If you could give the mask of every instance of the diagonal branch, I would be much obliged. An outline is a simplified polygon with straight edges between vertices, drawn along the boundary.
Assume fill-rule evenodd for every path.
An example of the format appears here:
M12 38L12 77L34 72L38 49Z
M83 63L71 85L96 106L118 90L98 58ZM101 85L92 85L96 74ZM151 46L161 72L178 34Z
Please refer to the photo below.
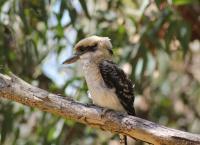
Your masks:
M4 98L24 104L48 112L61 116L68 119L72 119L76 121L96 128L100 128L104 130L107 130L112 132L124 134L137 139L157 145L174 145L172 144L181 145L196 145L200 144L200 135L185 132L165 127L166 126L159 125L149 121L136 117L127 115L122 113L111 111L104 113L103 108L95 106L88 106L74 101L69 99L64 99L63 97L50 93L46 91L30 85L22 80L13 75L11 77L1 74L0 75L0 98Z

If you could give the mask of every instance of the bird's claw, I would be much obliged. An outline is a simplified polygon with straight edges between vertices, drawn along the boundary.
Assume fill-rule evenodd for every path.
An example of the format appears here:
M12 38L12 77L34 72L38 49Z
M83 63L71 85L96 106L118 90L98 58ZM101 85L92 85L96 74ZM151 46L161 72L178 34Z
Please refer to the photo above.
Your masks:
M112 109L104 108L102 108L101 117L102 119L106 113L114 111Z
M124 145L125 143L124 139L123 140L121 137L119 141L121 145Z
M127 138L123 135L119 134L119 137L120 141L119 139L120 145L127 145Z
M86 106L91 107L95 107L97 105L90 103L86 103Z

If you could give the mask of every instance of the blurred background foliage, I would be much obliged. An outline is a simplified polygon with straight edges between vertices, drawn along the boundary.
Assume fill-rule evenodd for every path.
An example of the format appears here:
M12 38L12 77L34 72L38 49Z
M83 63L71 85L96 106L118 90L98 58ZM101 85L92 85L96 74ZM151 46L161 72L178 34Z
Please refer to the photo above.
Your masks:
M0 73L6 73L11 71L31 84L54 93L70 97L80 102L87 103L92 101L87 98L87 86L78 69L78 64L67 66L62 66L62 61L70 56L73 52L73 47L76 42L85 37L92 35L107 36L111 38L116 61L126 72L135 84L135 93L136 95L135 104L137 116L159 123L166 126L183 130L195 133L200 133L200 42L200 6L198 0L170 0L166 1L158 0L98 0L30 0L0 0ZM49 114L8 100L0 99L0 144L5 145L107 145L117 145L117 138L110 133L88 127L84 125ZM144 144L140 142L136 143L132 140L129 140L130 144Z

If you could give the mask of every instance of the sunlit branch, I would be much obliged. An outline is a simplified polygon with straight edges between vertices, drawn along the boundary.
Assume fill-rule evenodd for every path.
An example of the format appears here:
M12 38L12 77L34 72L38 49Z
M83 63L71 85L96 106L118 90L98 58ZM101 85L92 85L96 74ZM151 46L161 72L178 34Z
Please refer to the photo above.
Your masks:
M103 111L103 109L99 107L85 105L74 101L70 99L66 99L60 96L51 93L33 86L27 83L13 75L9 76L4 75L0 73L0 98L4 98L21 103L25 105L29 106L64 117L64 118L69 119L97 128L110 131L116 133L121 133L140 140L154 144L159 145L163 144L168 145L195 145L200 144L200 135L194 134L173 129L136 117L112 111Z

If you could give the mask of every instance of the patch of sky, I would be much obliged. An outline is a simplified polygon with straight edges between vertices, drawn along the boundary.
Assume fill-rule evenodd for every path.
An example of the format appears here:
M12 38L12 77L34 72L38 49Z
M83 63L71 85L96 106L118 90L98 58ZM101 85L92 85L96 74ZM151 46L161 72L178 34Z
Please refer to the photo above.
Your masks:
M144 61L144 60L140 58L138 61L137 66L136 64L136 69L135 73L136 79L138 79L139 81L140 77L141 72L142 74L142 69Z
M80 4L79 0L71 0L73 6L76 10L77 12L81 13L82 9L81 5Z
M48 77L59 87L63 86L67 80L71 78L73 76L73 72L70 71L70 69L66 69L62 71L61 72L61 67L62 63L59 61L58 60L58 55L55 51L51 51L44 60L42 64L42 70L44 74ZM71 52L71 48L68 47L67 49L62 49L64 50L60 53L64 56L62 57L66 56L66 58L70 56ZM65 74L64 72L65 70Z
M168 81L167 81L163 82L163 84L161 85L161 89L162 93L166 96L168 96L171 90L170 85Z
M68 65L63 65L62 62L73 54L73 46L75 42L77 34L77 31L71 27L68 27L64 29L64 38L58 41L54 39L54 31L52 31L48 32L47 37L49 41L48 42L48 46L50 47L50 51L46 58L44 60L42 64L42 69L43 73L53 81L58 87L62 87L66 82L66 81L71 80L74 75L74 69L70 69L76 64ZM54 27L58 24L58 20L55 14L59 14L61 2L62 1L58 0L53 3L52 10L53 11L50 15L48 22L49 27ZM70 95L71 96L75 95L77 86L80 86L80 81L77 82L72 84L65 89L65 93ZM61 25L64 26L70 22L69 11L65 10L62 17L61 21ZM75 0L71 1L77 12L81 12L81 6L78 0ZM65 47L58 55L54 47L57 45L65 46Z
M145 10L147 5L149 4L149 0L143 0L142 2L141 0L141 4L140 11L143 12L145 11L143 10Z
M75 96L77 92L77 89L80 85L80 81L76 80L77 81L73 81L73 83L70 83L72 84L68 86L65 90L65 94L69 95L70 96Z
M59 14L60 10L61 1L59 0L57 1L56 1L54 5L52 7L52 13L51 13L48 21L48 25L51 27L55 27L58 23L58 20L56 14ZM66 10L64 10L61 21L61 25L64 26L70 22L69 12Z
M77 32L73 29L71 28L65 30L65 38L62 39L58 42L56 43L61 43L58 45L63 45L67 47L65 48L58 54L54 51L54 49L50 51L50 52L45 59L42 64L42 69L44 74L50 78L56 85L61 87L62 86L64 85L66 81L72 78L74 74L72 69L69 68L69 66L66 66L62 64L63 61L71 56L73 52L73 50L72 48L74 43L76 39Z
M154 58L151 53L148 53L147 58L148 58L147 63L147 67L146 72L147 70L147 75L151 75L154 71L156 66L156 62Z
M70 29L65 29L64 35L65 37L72 46L74 44L76 40L77 32L74 28L68 28Z
M66 66L62 65L62 63L65 59L70 57L71 56L73 52L72 48L76 39L77 31L69 26L68 28L64 29L64 34L65 38L61 39L63 40L58 41L54 39L55 34L54 31L48 30L46 34L46 37L48 41L48 45L44 46L41 44L37 47L42 48L43 51L51 50L47 56L43 61L41 67L44 74L49 78L59 87L63 86L67 80L71 79L74 75L74 74L73 70L68 67L70 66ZM48 22L48 26L50 27L54 27L58 24L58 20L57 19L56 14L58 14L60 10L61 0L56 0L55 2L54 0L50 11ZM8 1L4 3L0 12L0 21L4 23L9 23L7 17L8 17L6 13L8 13L9 10L11 5L10 1ZM64 26L70 22L69 11L65 10L62 17L61 22L62 26ZM81 6L78 0L75 0L71 2L78 12L81 12ZM62 45L66 46L61 52L60 54L56 54L55 47L57 45ZM74 87L68 87L70 88L65 91L69 93L75 91Z
M48 20L48 25L49 27L53 27L57 26L58 22L57 18L55 14L51 13Z
M6 1L8 2L5 2L1 9L0 14L0 22L5 23L3 24L8 24L9 22L9 17L7 13L9 12L10 6L11 5L10 1Z
M56 0L54 4L52 6L52 10L53 12L58 14L60 10L61 2L61 0Z
M61 25L64 26L66 25L71 21L69 16L69 12L66 10L65 10L62 17L61 21Z

